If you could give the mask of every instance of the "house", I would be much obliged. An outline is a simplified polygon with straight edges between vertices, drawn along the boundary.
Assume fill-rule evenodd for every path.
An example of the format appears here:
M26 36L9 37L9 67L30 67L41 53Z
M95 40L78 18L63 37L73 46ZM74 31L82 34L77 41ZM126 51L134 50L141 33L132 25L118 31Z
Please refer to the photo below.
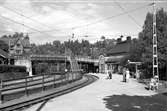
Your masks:
M13 64L16 65L22 66L26 66L27 70L27 73L28 71L31 76L32 74L31 67L30 52L31 48L29 39L28 35L24 35L23 33L18 34L20 33L16 33L11 37L7 37L7 36L0 38L0 39L4 41L5 43L10 45L9 48L9 54L6 54L10 57L7 57L6 55L6 58L12 57L13 59ZM3 57L4 59L5 56L2 56L1 58ZM10 59L9 60L11 63Z
M128 36L125 41L122 41L122 38L118 38L117 41L116 45L107 53L106 61L105 62L107 65L107 69L111 69L115 72L121 73L122 71L122 66L120 64L121 60L129 55L131 43L132 43L131 38L132 37Z
M9 48L10 55L17 56L22 56L28 54L31 48L30 45L30 43L28 35L24 36L23 34L18 34L18 36L10 37L4 37L0 39L2 40L11 46Z

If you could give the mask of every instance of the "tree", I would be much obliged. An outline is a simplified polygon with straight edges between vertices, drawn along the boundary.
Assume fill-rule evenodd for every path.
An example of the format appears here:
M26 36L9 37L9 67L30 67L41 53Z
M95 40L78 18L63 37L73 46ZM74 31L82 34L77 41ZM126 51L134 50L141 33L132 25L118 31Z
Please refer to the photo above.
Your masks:
M101 36L101 40L105 41L103 40L105 40L105 36Z
M8 48L9 48L8 44L7 44L2 40L0 40L0 49L5 50L3 51L8 52Z
M153 15L152 13L148 13L146 17L146 19L144 23L143 30L139 33L139 37L138 40L135 40L132 45L129 59L133 60L134 61L141 61L143 64L143 72L148 75L145 76L151 77L152 75L152 51L153 53L152 46L152 40L153 32L152 34L153 24ZM156 20L157 24L156 24L158 43L158 51L159 67L159 71L160 77L161 79L166 78L165 70L167 72L167 36L167 12L166 12L162 9L161 9L157 11L156 18L157 18Z

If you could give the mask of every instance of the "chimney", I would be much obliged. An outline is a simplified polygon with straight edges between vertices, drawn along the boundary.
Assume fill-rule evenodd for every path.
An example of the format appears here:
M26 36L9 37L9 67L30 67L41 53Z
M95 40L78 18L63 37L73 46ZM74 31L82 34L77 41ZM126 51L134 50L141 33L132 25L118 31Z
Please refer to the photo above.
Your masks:
M127 36L127 41L130 42L131 40L131 36Z
M122 40L122 38L118 38L117 41L117 43L120 43Z

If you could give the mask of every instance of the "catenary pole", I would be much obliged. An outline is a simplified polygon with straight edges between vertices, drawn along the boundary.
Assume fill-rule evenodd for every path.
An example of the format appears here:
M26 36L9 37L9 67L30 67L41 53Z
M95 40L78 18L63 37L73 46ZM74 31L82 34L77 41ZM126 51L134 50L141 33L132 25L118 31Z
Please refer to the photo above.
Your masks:
M157 44L157 40L156 25L156 5L155 0L153 0L154 4L153 5L153 76L158 76L158 80L159 79L158 64L158 57Z

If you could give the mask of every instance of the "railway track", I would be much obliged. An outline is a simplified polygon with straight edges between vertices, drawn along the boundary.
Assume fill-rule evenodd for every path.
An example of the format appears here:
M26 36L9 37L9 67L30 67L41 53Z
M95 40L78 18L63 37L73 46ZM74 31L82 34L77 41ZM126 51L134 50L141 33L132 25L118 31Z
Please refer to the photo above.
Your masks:
M1 104L0 107L0 111L12 111L16 110L15 111L19 110L19 111L24 109L30 106L43 101L46 101L52 98L65 94L71 92L75 90L83 87L90 84L98 79L98 77L90 75L85 75L84 77L86 80L82 82L77 83L79 81L77 81L73 83L70 83L72 84L76 83L77 84L75 85L71 85L71 87L69 83L69 85L63 86L61 87L65 87L63 89L59 90L58 91L54 93L50 93L46 95L44 95L40 97L33 99L29 100L25 100L24 102L17 103L9 105L6 104L6 105Z
M20 83L15 83L11 84L3 85L3 89L2 90L3 92L13 90L20 89L22 89L20 88L25 89L25 85L26 83L24 82L18 82ZM37 86L35 85L40 85L42 83L42 79L37 79L39 80L32 80L27 82L27 86L28 87ZM51 76L49 77L45 77L46 80L43 82L46 83L53 82L54 80L55 79ZM56 78L55 80L59 80L63 79L61 76L60 78Z

